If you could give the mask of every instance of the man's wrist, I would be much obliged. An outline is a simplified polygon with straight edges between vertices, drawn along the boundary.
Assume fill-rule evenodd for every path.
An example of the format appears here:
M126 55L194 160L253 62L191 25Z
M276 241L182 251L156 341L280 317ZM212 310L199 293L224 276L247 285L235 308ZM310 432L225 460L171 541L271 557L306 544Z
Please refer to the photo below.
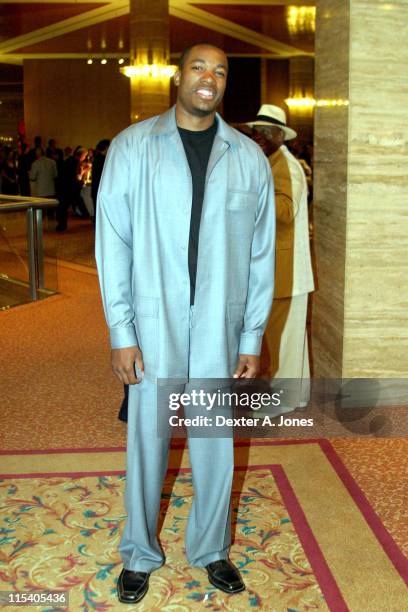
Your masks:
M261 352L262 341L262 337L255 333L246 332L241 334L239 346L239 350L238 351L240 355L250 355L259 356Z
M126 326L111 328L109 329L111 349L117 349L138 346L138 343L135 329L133 324L129 324L131 325Z

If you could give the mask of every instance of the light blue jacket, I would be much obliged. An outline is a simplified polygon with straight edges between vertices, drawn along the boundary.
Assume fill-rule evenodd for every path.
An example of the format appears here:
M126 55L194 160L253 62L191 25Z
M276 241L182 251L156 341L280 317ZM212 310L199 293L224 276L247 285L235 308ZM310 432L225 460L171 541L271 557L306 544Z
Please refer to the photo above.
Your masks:
M199 237L194 317L190 323L190 292L188 252L192 191L191 174L178 131L174 107L165 113L129 127L116 136L109 149L98 194L98 206L96 230L96 257L103 303L113 349L139 345L143 355L146 378L154 381L158 378L220 378L233 376L239 354L259 354L273 296L274 276L275 217L273 181L268 161L259 147L248 138L230 127L217 114L218 126L208 166Z

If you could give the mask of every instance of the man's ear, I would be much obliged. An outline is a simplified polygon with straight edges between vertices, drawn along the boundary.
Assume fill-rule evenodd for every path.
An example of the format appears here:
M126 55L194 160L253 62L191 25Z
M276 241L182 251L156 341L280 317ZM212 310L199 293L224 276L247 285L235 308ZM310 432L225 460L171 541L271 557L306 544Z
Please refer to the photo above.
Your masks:
M180 70L177 70L173 77L174 84L178 87L180 83Z

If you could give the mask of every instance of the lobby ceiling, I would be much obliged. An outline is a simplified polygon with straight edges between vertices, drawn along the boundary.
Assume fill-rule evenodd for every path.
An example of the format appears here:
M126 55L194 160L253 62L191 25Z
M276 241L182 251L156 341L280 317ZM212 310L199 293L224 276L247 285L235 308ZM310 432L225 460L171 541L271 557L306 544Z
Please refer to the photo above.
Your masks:
M0 3L0 63L22 64L24 59L117 58L129 56L129 0L122 0L77 2L79 0L44 0L40 3L14 0ZM177 57L183 48L199 40L206 40L221 47L231 56L253 57L288 58L300 55L314 55L313 14L314 0L209 0L202 2L195 0L169 0L170 22L170 49L173 57Z

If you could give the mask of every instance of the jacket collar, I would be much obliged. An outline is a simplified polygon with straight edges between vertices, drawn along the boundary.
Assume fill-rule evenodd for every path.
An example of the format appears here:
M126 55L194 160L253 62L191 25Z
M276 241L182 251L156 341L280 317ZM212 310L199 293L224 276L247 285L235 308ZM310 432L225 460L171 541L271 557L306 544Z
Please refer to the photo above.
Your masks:
M175 104L167 111L159 116L152 129L151 133L155 135L170 133L176 132L177 128L175 112ZM221 117L217 112L216 114L218 125L217 132L217 136L230 145L240 146L240 141L239 136L234 129L229 126Z
M285 145L281 145L279 149L269 156L269 159L272 166L276 164L284 155L284 151L286 150L286 146Z

